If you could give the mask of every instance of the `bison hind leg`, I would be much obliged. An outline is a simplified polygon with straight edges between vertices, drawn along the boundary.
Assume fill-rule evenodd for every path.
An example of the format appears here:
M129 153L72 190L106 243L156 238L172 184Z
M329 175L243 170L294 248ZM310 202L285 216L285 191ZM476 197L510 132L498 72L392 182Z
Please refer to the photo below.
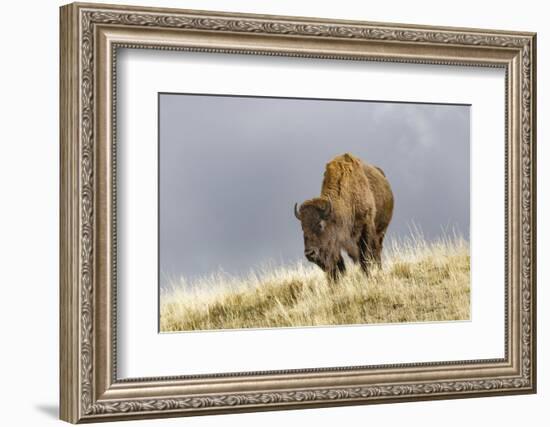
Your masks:
M372 258L366 241L367 240L362 237L360 240L360 265L362 269L367 276L370 274L371 265L372 263Z

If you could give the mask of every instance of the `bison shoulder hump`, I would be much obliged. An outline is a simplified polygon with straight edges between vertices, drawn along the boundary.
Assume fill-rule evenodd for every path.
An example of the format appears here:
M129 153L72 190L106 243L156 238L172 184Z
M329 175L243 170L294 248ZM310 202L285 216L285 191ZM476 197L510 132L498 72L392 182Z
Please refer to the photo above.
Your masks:
M386 176L383 170L379 167L378 166L374 166L384 177Z

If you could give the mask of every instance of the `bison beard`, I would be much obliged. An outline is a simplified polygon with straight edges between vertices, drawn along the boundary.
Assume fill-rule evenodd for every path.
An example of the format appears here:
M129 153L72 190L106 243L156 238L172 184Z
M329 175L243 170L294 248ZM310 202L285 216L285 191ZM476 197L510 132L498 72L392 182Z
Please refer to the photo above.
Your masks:
M293 207L295 215L301 223L304 237L304 254L309 261L314 263L327 273L329 280L334 281L345 272L345 264L341 254L344 250L354 262L360 264L364 272L368 275L373 263L381 267L381 255L384 237L392 217L394 201L389 183L382 170L374 166L364 163L359 159L347 153L331 160L326 166L320 197L305 201L299 208L297 204Z

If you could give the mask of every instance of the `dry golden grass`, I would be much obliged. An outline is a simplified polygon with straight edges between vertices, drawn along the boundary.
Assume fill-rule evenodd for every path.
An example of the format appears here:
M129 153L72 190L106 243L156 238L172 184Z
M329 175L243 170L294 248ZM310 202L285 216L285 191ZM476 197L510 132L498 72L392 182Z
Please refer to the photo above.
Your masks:
M232 277L221 274L211 276L195 283L192 289L186 283L171 283L170 289L161 294L161 314L160 327L162 332L222 329L290 327L331 325L433 321L466 320L470 318L470 259L468 242L457 236L452 236L428 244L420 236L400 243L391 244L385 253L384 268L374 270L368 280L359 268L349 263L346 275L336 284L327 283L323 272L312 264L301 262L291 266L268 269L251 273L246 278Z

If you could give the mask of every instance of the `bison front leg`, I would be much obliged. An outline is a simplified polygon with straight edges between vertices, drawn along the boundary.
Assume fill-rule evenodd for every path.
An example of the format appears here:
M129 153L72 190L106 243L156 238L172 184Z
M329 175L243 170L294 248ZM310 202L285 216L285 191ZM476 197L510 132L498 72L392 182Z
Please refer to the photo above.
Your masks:
M373 228L369 227L362 233L359 244L360 248L360 265L366 275L369 275L373 264L375 264L379 267L381 267L381 249L382 251L381 243Z
M327 276L330 282L334 283L337 282L340 277L345 274L346 269L344 260L341 254L338 258L337 262L330 267L330 268L326 270Z
M341 276L342 275L345 273L346 269L344 260L342 256L340 255L337 265L338 272Z

